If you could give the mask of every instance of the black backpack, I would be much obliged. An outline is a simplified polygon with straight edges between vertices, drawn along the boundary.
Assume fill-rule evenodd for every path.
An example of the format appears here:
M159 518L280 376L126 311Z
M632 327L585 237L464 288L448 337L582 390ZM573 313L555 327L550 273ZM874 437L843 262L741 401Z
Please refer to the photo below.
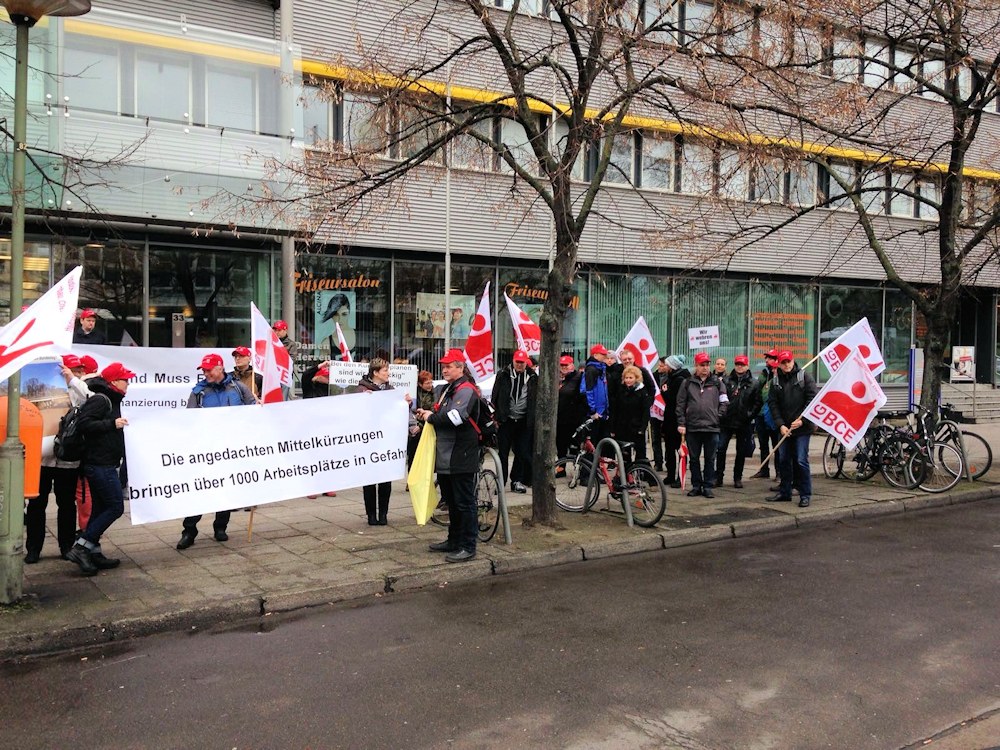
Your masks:
M479 388L471 383L463 383L460 388L469 387L475 390L478 403L478 419L469 418L470 423L477 433L480 445L487 447L497 447L498 426L493 405L483 397Z
M61 461L72 462L79 461L83 458L85 446L85 438L80 428L80 420L81 412L89 401L80 406L73 407L66 412L60 420L58 431L54 439L53 452L55 458ZM110 412L112 408L110 399L105 394L96 394L90 398L101 398L106 404L106 408L96 417L101 418Z

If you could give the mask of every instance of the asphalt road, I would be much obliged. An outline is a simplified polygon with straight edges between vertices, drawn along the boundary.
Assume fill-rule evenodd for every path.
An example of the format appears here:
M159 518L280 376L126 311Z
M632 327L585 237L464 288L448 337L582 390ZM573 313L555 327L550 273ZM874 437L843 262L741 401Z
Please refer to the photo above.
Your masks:
M1000 626L1000 506L981 502L945 509L569 566L317 610L206 632L156 637L98 651L0 667L6 698L0 704L0 732L7 748L604 748L767 749L920 747L921 741L947 731L963 750L1000 745ZM975 735L948 729L978 716Z

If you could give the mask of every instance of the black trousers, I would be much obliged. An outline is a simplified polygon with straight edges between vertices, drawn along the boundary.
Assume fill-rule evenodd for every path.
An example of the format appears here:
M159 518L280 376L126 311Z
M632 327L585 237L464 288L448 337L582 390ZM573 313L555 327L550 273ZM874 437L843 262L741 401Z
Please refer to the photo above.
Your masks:
M723 479L726 465L726 453L731 440L735 438L736 452L732 476L734 481L742 481L746 457L752 456L752 448L751 437L753 430L753 424L748 424L734 430L724 429L720 430L720 437L716 463L716 473L718 482Z
M665 436L663 426L664 424L662 420L651 418L649 424L650 428L653 458L653 462L657 470L661 470L663 465Z
M475 473L443 474L438 473L438 482L441 495L449 510L448 542L452 546L472 552L476 551L478 539L478 512L475 491Z
M664 450L664 462L666 473L665 482L672 483L676 481L680 478L677 471L677 452L681 443L681 437L677 430L676 424L664 422L663 430Z
M532 477L532 463L531 444L532 436L525 418L516 420L508 420L499 425L497 440L504 485L510 479L511 483L518 482L530 486ZM513 464L508 472L509 457L512 450L514 455Z
M75 543L76 515L76 504L75 499L76 485L79 479L79 469L41 466L39 497L29 499L25 515L26 539L25 545L26 551L40 554L44 543L46 512L50 493L54 490L57 504L57 540L61 553L68 551Z
M391 489L391 482L384 482L379 484L365 485L363 488L364 501L367 517L376 517L376 512L379 519L385 518L387 514Z
M226 531L231 515L231 511L217 511L213 524L213 531ZM198 532L197 525L203 515L198 515L184 518L183 523L183 531L196 538Z

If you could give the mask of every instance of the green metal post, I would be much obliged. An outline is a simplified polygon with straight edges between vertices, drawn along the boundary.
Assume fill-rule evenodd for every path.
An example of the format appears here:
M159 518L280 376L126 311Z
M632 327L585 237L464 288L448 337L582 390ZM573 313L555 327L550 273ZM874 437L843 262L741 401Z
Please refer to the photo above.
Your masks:
M8 402L6 439L0 447L0 546L0 603L10 604L17 601L22 595L23 575L24 448L19 438L20 376L16 373L8 379ZM14 109L14 140L13 171L11 179L12 222L10 292L10 319L20 314L23 300L23 269L25 214L25 164L29 21L23 17L11 19L16 22L16 63Z

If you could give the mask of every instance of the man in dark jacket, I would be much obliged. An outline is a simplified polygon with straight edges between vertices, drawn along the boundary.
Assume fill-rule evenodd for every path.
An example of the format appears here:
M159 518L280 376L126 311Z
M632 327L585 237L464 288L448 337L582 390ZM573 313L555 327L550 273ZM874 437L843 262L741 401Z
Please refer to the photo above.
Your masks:
M725 416L728 405L728 397L725 384L709 370L711 359L707 353L702 352L695 355L695 374L681 384L678 395L676 412L679 434L686 437L692 478L692 488L687 494L692 497L701 496L712 498L715 479L715 461L718 448L720 421ZM700 457L704 450L704 471Z
M518 350L514 352L512 364L497 374L492 392L492 400L498 425L497 446L501 462L503 484L507 483L509 457L513 448L514 461L509 473L512 491L524 494L531 483L532 459L532 442L537 386L537 374L531 366L531 359L525 351Z
M435 469L441 494L449 509L449 527L447 540L430 545L430 551L447 553L445 561L457 563L475 559L478 538L478 524L475 479L480 463L479 438L472 422L478 419L479 391L467 370L463 351L453 347L439 360L442 367L442 376L446 383L435 388L435 405L433 409L417 409L415 415L418 420L433 425L436 433Z
M770 464L774 463L776 459L772 459L767 465L763 463L773 448L777 446L779 438L777 431L768 424L770 418L769 414L768 397L771 384L778 365L777 358L779 351L773 348L765 354L765 365L757 379L758 386L763 404L762 409L756 420L756 431L760 451L761 469L750 478L770 478ZM780 471L775 471L775 477L780 482Z
M96 330L96 314L93 310L88 308L81 311L79 318L79 324L74 331L73 340L73 344L102 345L107 345L107 340L105 334Z
M204 378L194 386L188 400L187 408L211 408L255 404L256 399L248 388L224 370L222 357L215 353L204 356L199 368L203 371ZM184 518L182 525L182 534L175 548L182 550L192 546L198 533L197 524L202 516L198 515ZM227 527L231 516L231 510L216 512L213 526L215 539L220 542L228 541Z
M778 356L779 367L771 384L769 395L770 412L784 441L778 449L779 458L780 482L777 494L766 499L770 502L791 501L793 484L798 491L800 498L799 507L809 507L811 498L811 473L808 454L810 437L814 430L814 424L802 418L805 407L817 396L818 389L814 379L796 364L790 351L781 351Z
M680 488L681 484L677 469L677 455L681 442L681 436L677 429L677 397L682 384L691 376L691 372L685 368L686 358L682 355L675 354L667 357L664 361L667 371L666 381L661 381L660 389L664 396L665 405L662 431L664 440L664 457L666 472L665 482L675 489Z
M125 457L125 448L123 430L129 422L121 416L121 404L127 390L129 380L135 377L135 373L116 362L105 367L100 376L87 380L87 386L93 395L80 407L79 428L84 438L84 455L80 465L89 485L92 503L91 514L86 528L75 544L66 554L67 559L78 564L84 575L95 575L99 570L117 567L121 561L103 556L100 543L102 535L124 513L123 483L119 472Z
M560 368L561 380L558 391L558 399L556 444L558 457L565 457L569 451L571 438L576 429L587 419L586 402L580 391L580 382L583 374L577 370L572 355L565 354L560 357Z
M736 451L733 473L734 488L743 488L742 478L746 458L752 455L752 438L755 418L761 407L760 393L755 380L750 372L748 355L736 355L734 367L726 381L729 402L726 414L721 423L720 438L716 464L716 487L723 486L727 451L730 440L735 437Z

